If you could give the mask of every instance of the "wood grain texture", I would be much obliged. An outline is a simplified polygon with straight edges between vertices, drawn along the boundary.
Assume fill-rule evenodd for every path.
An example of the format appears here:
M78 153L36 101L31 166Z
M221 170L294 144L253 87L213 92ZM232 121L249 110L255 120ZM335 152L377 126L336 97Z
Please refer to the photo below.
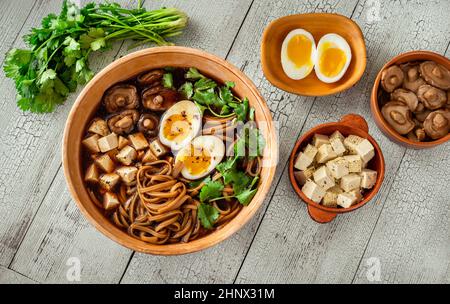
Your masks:
M357 1L325 1L321 3L314 1L301 2L295 1L264 1L256 0L253 4L234 43L227 60L239 67L253 80L265 98L272 112L274 120L278 121L280 134L279 138L280 162L271 190L263 206L252 220L235 235L226 241L208 250L194 254L184 256L159 258L141 254L135 254L122 281L124 283L232 283L246 254L267 205L278 182L283 164L286 162L290 151L298 134L298 126L303 124L308 114L307 110L311 105L314 98L307 98L294 95L284 92L272 86L263 76L260 63L259 50L262 34L264 29L270 21L287 14L306 12L337 12L349 16Z
M0 266L0 285L3 284L35 284L36 282L14 271L2 266Z
M68 193L62 171L59 170L28 232L19 249L11 267L28 276L41 282L67 282L65 275L67 270L66 262L69 257L79 257L82 265L81 282L118 282L128 262L131 252L104 237L93 227L87 223ZM203 44L207 51L215 52L220 56L225 56L242 21L250 1L245 2L236 0L207 6L208 1L202 1L189 2L183 1L151 2L147 9L156 8L161 5L174 6L184 10L190 16L196 16L193 28L189 27L183 36L178 38L177 43L188 45L200 46L197 38L199 28L205 37L217 37L224 26L228 24L228 33L221 35L222 39L211 40L208 44ZM59 162L60 146L59 138L54 147L48 148L56 152L57 156L52 162ZM109 55L97 64L104 65L113 60L114 54ZM130 53L125 45L120 51L119 55ZM65 121L60 121L57 129L63 130ZM207 26L215 23L220 24L216 26ZM201 7L208 9L199 12ZM65 111L64 117L68 116Z
M338 216L332 223L325 225L316 224L308 216L305 205L294 193L285 172L255 239L238 276L237 283L262 282L328 282L351 283L360 260L391 188L395 176L405 152L404 148L388 140L376 127L371 116L369 105L370 91L377 72L386 61L398 53L412 49L428 49L443 53L447 47L448 39L444 24L448 24L448 19L440 13L445 3L440 2L441 8L436 10L436 3L426 3L419 1L404 3L381 2L379 20L373 23L367 21L372 8L370 0L366 3L362 1L358 5L352 18L360 25L365 36L368 53L368 62L366 73L361 80L354 88L332 97L319 98L315 101L302 132L320 123L339 120L345 113L352 112L362 115L368 120L371 135L377 140L385 155L387 168L385 181L378 195L364 207L352 213ZM406 20L397 18L399 11L409 16ZM433 181L443 187L442 178Z

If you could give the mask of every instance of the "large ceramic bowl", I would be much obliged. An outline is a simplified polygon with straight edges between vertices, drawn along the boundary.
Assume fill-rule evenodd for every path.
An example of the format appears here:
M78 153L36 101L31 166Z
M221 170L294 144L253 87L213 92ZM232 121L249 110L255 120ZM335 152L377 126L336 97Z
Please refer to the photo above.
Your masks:
M270 112L264 100L251 80L238 69L224 60L202 51L183 47L157 47L136 52L126 56L110 64L93 78L87 85L78 97L69 115L65 129L63 143L63 161L64 171L68 186L74 199L83 213L96 228L111 239L128 248L141 252L162 255L173 255L194 252L213 246L229 237L243 226L256 212L263 202L274 177L276 157L278 150L273 123ZM203 73L218 81L235 81L235 94L241 97L248 97L250 104L255 110L255 119L261 125L264 121L264 126L261 130L266 140L266 145L264 153L264 167L261 173L260 185L256 194L248 206L244 207L238 215L223 227L203 237L187 243L156 245L147 243L132 237L122 230L118 228L98 209L90 198L84 183L81 160L81 141L84 135L86 125L93 117L100 104L102 96L106 89L115 83L129 79L145 71L168 66L177 67L196 67Z

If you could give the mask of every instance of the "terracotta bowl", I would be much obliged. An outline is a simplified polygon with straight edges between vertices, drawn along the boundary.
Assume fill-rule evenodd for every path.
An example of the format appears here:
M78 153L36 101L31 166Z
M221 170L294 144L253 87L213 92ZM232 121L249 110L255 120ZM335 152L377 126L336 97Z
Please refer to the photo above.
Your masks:
M433 141L421 142L415 142L397 133L385 120L382 115L378 100L378 91L382 89L380 85L381 79L381 74L383 70L391 66L391 65L400 64L412 61L422 61L431 60L443 65L450 70L450 60L442 55L428 51L413 51L401 54L393 58L385 64L379 72L375 80L371 94L371 102L370 102L372 114L377 125L385 135L395 142L396 142L410 148L421 149L434 147L450 140L450 133L444 137Z
M344 213L353 211L363 206L373 198L379 190L383 182L385 170L385 164L382 152L378 144L368 133L368 126L366 121L359 115L353 114L349 114L342 117L342 119L338 122L322 124L313 128L299 138L290 156L289 165L289 177L294 189L299 196L308 206L308 212L312 219L319 223L326 223L331 221L340 213ZM330 135L337 130L345 136L352 134L368 139L375 148L375 155L368 165L367 168L377 171L377 179L374 187L365 193L362 201L348 208L333 208L320 205L309 199L302 191L294 176L294 165L296 156L307 144L311 142L314 134L319 134Z
M321 96L334 94L350 88L360 79L364 72L366 65L366 50L363 35L358 25L350 19L344 16L336 14L320 13L303 14L291 15L274 20L268 25L264 32L261 47L261 58L263 71L266 77L272 84L285 91L300 95L309 96ZM341 35L349 43L352 53L352 60L344 76L337 82L328 84L319 80L313 70L306 78L299 80L294 80L288 77L284 72L281 63L281 48L283 40L290 31L297 28L302 28L311 33L317 44L321 37L329 33L335 33Z
M96 75L87 85L78 97L69 115L65 128L62 151L64 171L68 186L72 195L82 212L95 227L104 234L121 245L140 252L162 255L172 255L183 254L198 251L212 246L228 238L250 220L262 203L271 185L274 175L278 150L273 123L270 112L264 100L251 80L238 69L224 60L215 56L199 50L182 47L157 47L133 53L113 62ZM164 245L153 245L134 238L115 226L94 204L89 196L84 183L81 162L81 143L87 123L91 120L100 104L103 93L107 88L116 83L133 77L144 71L167 66L178 67L196 67L203 73L219 81L235 81L235 94L241 97L248 97L250 104L255 110L255 118L257 122L266 122L265 127L261 129L266 141L264 156L265 166L262 170L259 189L251 202L232 220L222 228L192 242Z

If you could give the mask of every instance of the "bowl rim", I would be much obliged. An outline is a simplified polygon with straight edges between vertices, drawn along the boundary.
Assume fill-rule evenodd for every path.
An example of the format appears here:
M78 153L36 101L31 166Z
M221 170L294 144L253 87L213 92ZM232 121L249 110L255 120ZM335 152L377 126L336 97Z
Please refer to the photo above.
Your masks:
M66 122L62 142L62 149L63 171L70 192L78 207L91 224L100 232L117 243L129 249L144 253L158 255L180 255L195 252L209 248L227 239L241 228L252 218L262 205L268 193L275 174L276 166L276 158L278 154L278 145L270 109L254 83L245 74L232 64L217 56L198 49L176 46L162 46L149 48L130 53L112 62L95 75L83 89L78 96L71 109ZM245 86L251 91L255 98L255 102L261 110L261 116L267 123L267 128L265 154L271 165L267 169L267 178L262 180L258 190L249 205L242 209L238 215L243 214L240 220L224 226L203 237L186 243L182 243L162 245L150 244L131 237L124 238L128 235L124 231L120 236L101 224L85 207L86 203L93 204L93 201L82 203L75 185L68 159L68 154L69 135L74 117L82 112L80 108L81 102L88 96L90 91L97 83L101 79L107 75L109 71L118 66L123 65L137 58L153 54L157 54L168 53L187 54L211 60L234 75ZM84 181L80 182L84 187Z
M310 206L321 210L327 213L339 214L353 211L365 205L375 197L379 191L383 183L385 175L385 160L381 148L373 137L366 131L356 127L346 124L341 121L337 122L332 122L320 124L312 128L303 134L297 141L290 155L289 162L289 179L296 193L303 201L305 203ZM363 131L366 139L370 141L374 147L380 159L380 172L377 172L377 179L373 189L368 195L364 197L362 201L348 208L342 208L326 207L311 200L304 194L296 180L294 174L294 162L298 151L307 138L313 134L322 132L320 131L328 127L337 127L339 126L344 126L350 129Z
M398 63L403 63L402 60L411 56L423 56L423 59L416 59L412 61L424 60L432 60L438 58L441 60L449 62L450 67L450 59L449 59L442 55L431 51L423 50L417 50L415 51L410 51L396 55L387 62L383 66L379 71L376 77L372 88L370 102L370 106L372 114L377 125L380 129L392 139L404 145L414 148L431 148L444 143L450 140L450 133L440 139L424 142L415 142L399 134L387 123L382 115L378 102L378 92L380 85L382 71L391 66Z
M364 73L367 65L367 54L364 36L361 29L357 23L349 17L335 13L300 13L296 14L293 14L281 17L271 21L264 29L260 50L261 54L261 64L264 75L269 82L273 85L284 91L302 96L316 97L333 95L346 90L352 87L360 80ZM342 19L342 21L349 22L354 27L356 32L358 35L357 39L361 41L364 54L361 58L362 65L360 70L356 71L354 74L353 80L349 80L342 88L338 89L337 87L326 90L318 94L314 94L307 92L300 92L293 87L286 84L282 81L277 79L274 74L270 72L266 58L266 53L267 49L266 42L269 37L269 33L273 25L285 19L298 19L306 16L326 18L332 16L333 18ZM352 61L354 55L352 53Z

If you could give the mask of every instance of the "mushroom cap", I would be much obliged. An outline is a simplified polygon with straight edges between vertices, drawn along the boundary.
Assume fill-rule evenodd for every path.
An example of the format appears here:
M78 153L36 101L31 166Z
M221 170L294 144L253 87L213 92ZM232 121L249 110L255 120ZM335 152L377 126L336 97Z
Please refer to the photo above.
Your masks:
M389 125L397 132L402 135L404 135L408 133L415 128L415 124L412 119L411 112L408 106L398 101L390 101L382 107L381 111L383 116Z
M165 72L161 69L157 69L147 72L145 72L141 74L137 77L137 81L139 85L149 87L147 86L152 86L160 83L161 80Z
M425 81L431 85L441 89L446 90L450 89L450 71L444 66L433 61L426 61L421 63L419 68L421 75L425 80Z
M110 116L107 121L109 127L111 131L119 135L123 134L127 134L131 132L134 128L135 123L139 120L139 111L132 109L134 110L125 110L117 114Z
M152 87L145 90L142 94L142 103L145 108L155 111L164 111L169 108L179 100L179 95L177 91L166 88L162 86L155 86L157 87Z
M407 105L411 111L415 111L417 108L419 103L418 100L417 95L412 92L411 91L400 88L398 89L397 89L391 93L391 100L394 100L399 101Z
M437 139L441 138L445 136L449 133L450 129L450 111L442 110L438 110L433 112L428 115L424 122L424 129L426 133L429 137L433 139Z
M417 94L418 99L423 103L425 107L431 110L434 110L442 107L446 104L447 100L447 96L446 92L442 90L427 84L419 87Z
M419 71L419 67L418 65L414 65L410 64L412 65L407 65L403 66L403 68L405 75L403 82L402 87L416 93L419 87L422 85L426 84L425 80L424 79L420 77Z
M136 87L132 85L128 84L118 84L108 89L105 94L103 98L103 102L108 113L112 113L127 109L134 109L138 107L139 103L139 98Z
M159 117L151 113L142 113L140 117L137 124L138 130L144 134L145 134L152 137L152 136L156 136L158 134L159 118Z
M402 70L396 65L394 65L389 67L382 71L381 76L381 84L385 91L389 93L391 92L402 85L404 78L404 74Z

